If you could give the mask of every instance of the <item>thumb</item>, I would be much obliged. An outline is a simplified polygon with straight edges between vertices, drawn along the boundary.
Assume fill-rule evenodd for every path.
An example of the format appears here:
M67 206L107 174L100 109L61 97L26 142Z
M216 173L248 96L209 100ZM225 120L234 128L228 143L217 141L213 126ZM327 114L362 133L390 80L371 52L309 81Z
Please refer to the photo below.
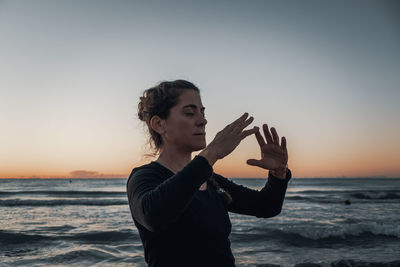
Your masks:
M252 159L248 159L247 162L248 165L255 166L261 166L262 162L261 160Z

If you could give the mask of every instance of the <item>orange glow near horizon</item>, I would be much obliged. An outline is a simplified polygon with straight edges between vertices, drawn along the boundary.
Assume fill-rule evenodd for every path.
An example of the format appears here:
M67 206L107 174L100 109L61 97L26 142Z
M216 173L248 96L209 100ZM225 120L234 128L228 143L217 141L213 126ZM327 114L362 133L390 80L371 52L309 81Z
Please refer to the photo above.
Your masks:
M143 147L143 151L139 151L140 145L132 144L131 147L121 144L121 149L110 150L100 153L96 150L92 155L88 152L81 155L76 155L66 151L56 157L52 157L50 153L30 155L25 153L22 157L14 157L15 159L3 157L0 168L0 178L123 178L127 178L133 168L149 163L157 158L148 158L141 156L149 152ZM388 177L393 178L400 177L400 150L395 146L384 146L378 143L377 145L346 147L346 151L341 146L319 146L311 147L301 144L294 144L289 147L289 160L288 165L294 177L301 178L334 177ZM268 170L246 164L246 160L250 158L259 159L259 148L255 139L249 138L227 157L218 161L214 166L214 172L229 178L268 178ZM135 141L139 144L143 141L139 138ZM340 144L339 139L335 143ZM193 157L199 153L193 153ZM134 161L132 154L136 157Z
M293 177L301 178L332 177L390 177L392 178L399 177L400 170L395 159L384 161L366 157L353 160L343 159L332 159L328 162L319 162L316 164L311 160L299 160L292 163L289 160L289 167L292 171ZM61 171L38 169L35 171L28 168L16 172L10 171L0 173L0 179L21 178L67 178L71 179L78 178L127 178L132 170L126 168L119 171L114 169L113 172L102 172L91 170L83 170ZM227 178L264 178L268 177L268 171L254 166L246 165L246 157L235 157L230 160L222 160L214 165L214 172L222 175ZM133 168L150 162L151 160L139 162L130 166Z

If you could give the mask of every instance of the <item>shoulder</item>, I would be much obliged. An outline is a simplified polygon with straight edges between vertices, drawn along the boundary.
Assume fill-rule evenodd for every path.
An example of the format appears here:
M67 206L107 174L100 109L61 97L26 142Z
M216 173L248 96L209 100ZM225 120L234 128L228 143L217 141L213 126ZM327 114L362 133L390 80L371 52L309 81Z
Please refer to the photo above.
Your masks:
M130 174L127 181L127 186L132 183L137 182L141 180L152 180L154 179L159 180L163 180L163 177L165 177L165 174L161 168L156 163L152 162L149 163L141 166L140 166L133 168L133 169Z

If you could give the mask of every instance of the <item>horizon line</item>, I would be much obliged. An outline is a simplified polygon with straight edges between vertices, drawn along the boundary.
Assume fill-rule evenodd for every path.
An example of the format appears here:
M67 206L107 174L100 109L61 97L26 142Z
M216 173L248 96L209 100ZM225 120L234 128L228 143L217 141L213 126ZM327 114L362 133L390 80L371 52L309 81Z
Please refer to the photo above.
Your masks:
M400 177L391 177L379 175L375 176L357 176L353 177L347 176L325 176L318 177L320 176L306 177L293 177L290 179L400 179ZM68 180L81 179L127 179L130 177L0 177L0 181L2 179L64 179ZM268 177L226 177L224 178L231 179L268 179Z

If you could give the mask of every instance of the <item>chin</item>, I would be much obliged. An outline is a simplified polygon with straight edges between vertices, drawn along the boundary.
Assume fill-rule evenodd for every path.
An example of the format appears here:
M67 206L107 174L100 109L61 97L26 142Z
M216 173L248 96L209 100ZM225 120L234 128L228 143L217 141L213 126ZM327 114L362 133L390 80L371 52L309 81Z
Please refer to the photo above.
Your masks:
M204 149L206 146L206 142L202 143L204 144L199 144L192 147L193 152L194 151L198 151Z

